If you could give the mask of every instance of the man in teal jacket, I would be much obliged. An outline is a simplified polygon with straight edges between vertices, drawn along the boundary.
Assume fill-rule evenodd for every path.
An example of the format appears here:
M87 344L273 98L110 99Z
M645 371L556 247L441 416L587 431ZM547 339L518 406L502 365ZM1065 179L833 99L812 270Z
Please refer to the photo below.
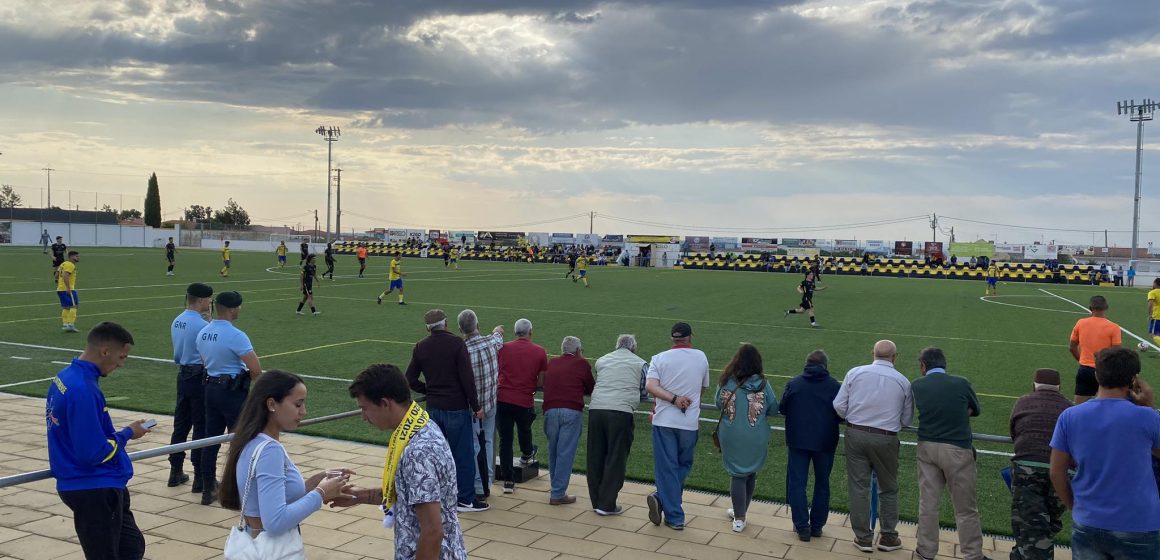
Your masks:
M87 560L140 560L144 556L145 542L131 512L127 483L134 473L126 448L127 442L143 436L150 431L142 426L145 420L137 420L119 431L115 431L98 381L123 365L134 343L131 333L116 323L102 321L89 332L85 351L51 381L46 402L47 443L50 466L57 481L57 491L63 503L73 511L75 529Z

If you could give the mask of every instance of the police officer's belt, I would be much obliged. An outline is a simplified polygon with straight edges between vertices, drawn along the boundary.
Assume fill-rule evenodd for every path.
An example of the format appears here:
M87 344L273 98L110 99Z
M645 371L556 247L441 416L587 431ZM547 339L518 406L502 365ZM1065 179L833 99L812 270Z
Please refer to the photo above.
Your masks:
M203 364L190 364L188 365L180 365L179 368L180 373L188 373L193 374L202 373L206 370Z

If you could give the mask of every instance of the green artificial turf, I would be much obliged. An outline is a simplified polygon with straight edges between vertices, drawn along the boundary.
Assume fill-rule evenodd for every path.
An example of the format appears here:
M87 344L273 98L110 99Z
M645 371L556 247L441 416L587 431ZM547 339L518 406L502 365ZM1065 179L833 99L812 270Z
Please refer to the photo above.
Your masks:
M590 267L590 289L565 279L563 265L464 261L459 270L445 269L441 260L405 259L407 306L398 306L393 295L377 306L374 299L386 285L387 258L370 258L366 278L356 278L357 264L352 257L339 257L337 281L319 281L315 294L321 317L294 315L299 297L296 260L279 270L274 255L234 251L231 277L219 278L220 259L216 251L183 250L178 253L176 277L166 277L163 250L135 248L82 248L78 272L80 334L62 333L49 259L34 248L3 248L0 257L0 341L47 347L0 345L0 390L43 397L48 379L83 346L83 332L102 319L124 324L136 337L135 358L102 383L113 407L172 414L175 368L171 363L170 322L183 308L184 286L197 280L243 293L245 300L237 326L248 333L266 369L278 368L301 374L347 380L370 363L387 362L405 368L414 342L425 336L422 313L438 306L452 317L465 307L475 309L485 332L498 323L510 327L521 316L534 322L535 340L556 355L564 335L579 336L586 356L593 359L612 349L618 333L635 333L643 358L666 349L671 323L687 320L694 328L694 345L707 353L715 379L741 341L759 347L771 382L780 395L788 378L799 373L806 354L818 348L828 351L833 375L840 380L848 369L869 362L874 341L888 337L899 345L898 369L913 379L917 374L917 352L927 345L940 346L948 356L949 372L970 378L982 400L983 414L973 422L974 432L1005 435L1013 399L1030 390L1033 369L1050 366L1064 372L1064 393L1071 395L1075 363L1066 349L1070 328L1084 312L1069 300L1083 304L1096 292L1108 297L1110 318L1138 334L1144 335L1144 290L1043 284L1000 284L995 302L982 302L983 282L825 275L815 300L820 328L813 329L802 315L783 317L783 310L798 303L797 274L633 269ZM986 531L1009 534L1010 496L997 473L1008 461L1002 456L980 454L978 494ZM689 487L728 493L728 478L708 438L713 424L705 422ZM353 410L343 381L309 378L309 416ZM758 478L757 497L784 501L785 451L782 433L775 431L767 464ZM629 466L630 479L652 479L651 437L646 415L637 416L635 443ZM386 439L357 418L304 429L306 433L380 443ZM916 519L918 498L912 445L902 447L901 510L904 519ZM844 510L846 502L844 459L840 445L832 481L833 509ZM980 449L1009 453L1009 445L979 443ZM574 469L582 472L586 461L582 440ZM1145 376L1155 368L1155 352L1144 359ZM944 503L943 522L954 524L949 504ZM539 422L534 431L544 447Z

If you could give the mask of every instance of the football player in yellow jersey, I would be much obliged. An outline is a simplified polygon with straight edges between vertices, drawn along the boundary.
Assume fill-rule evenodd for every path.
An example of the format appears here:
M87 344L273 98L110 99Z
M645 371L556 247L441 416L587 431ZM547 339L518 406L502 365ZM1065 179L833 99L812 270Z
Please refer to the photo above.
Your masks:
M230 254L229 241L225 241L222 250L221 249L223 263L223 267L220 271L219 274L224 277L229 277L230 264L231 260Z
M66 332L78 332L75 325L79 301L76 290L76 278L77 274L76 265L79 260L79 254L76 250L68 252L67 259L58 266L57 273L57 293L62 309L61 315L62 321L62 330Z
M281 268L284 268L286 263L287 257L287 253L288 249L286 246L284 241L281 241L279 246L276 249L276 255Z
M458 262L460 254L458 247L452 247L450 254L450 261L456 270L460 269L459 268Z
M403 284L403 277L405 274L401 269L401 253L397 251L390 262L389 275L389 288L378 296L377 303L381 304L384 297L391 293L397 288L399 292L398 301L398 305L407 305L404 301Z
M992 262L988 267L986 271L986 284L987 282L986 293L987 296L997 295L997 282L999 274L998 266Z
M588 257L581 255L576 259L576 268L578 272L578 279L584 282L585 287L589 287L587 276ZM574 275L573 279L575 283L577 279Z
M1153 289L1149 291L1147 295L1149 319L1149 332L1155 345L1160 346L1160 278L1156 278L1153 283Z

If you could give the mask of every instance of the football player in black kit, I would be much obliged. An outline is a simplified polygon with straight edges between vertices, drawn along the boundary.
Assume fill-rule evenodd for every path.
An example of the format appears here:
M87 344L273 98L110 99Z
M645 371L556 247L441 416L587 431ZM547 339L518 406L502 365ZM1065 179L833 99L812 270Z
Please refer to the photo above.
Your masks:
M317 275L317 268L315 264L315 254L309 254L305 259L300 278L300 286L303 296L298 306L296 313L298 315L303 315L302 309L305 304L309 303L312 314L316 316L321 314L315 307L313 297L313 285Z
M815 291L820 291L826 289L826 287L816 287L815 282L815 277L813 271L806 274L805 278L797 288L802 298L798 307L794 309L789 309L785 311L785 316L792 314L805 313L809 315L811 327L817 327L816 317L812 300Z
M300 267L306 261L309 253L309 242L303 241L300 246Z
M57 268L64 262L66 257L67 245L64 244L61 236L56 236L56 242L51 245L53 274L54 282L55 283L57 279Z
M335 264L334 251L331 243L328 243L324 252L324 256L327 269L321 276L326 278L327 274L333 282L334 278L334 270Z
M174 276L175 253L176 249L174 244L173 237L169 237L168 242L165 247L166 253L166 258L168 262L167 276Z

